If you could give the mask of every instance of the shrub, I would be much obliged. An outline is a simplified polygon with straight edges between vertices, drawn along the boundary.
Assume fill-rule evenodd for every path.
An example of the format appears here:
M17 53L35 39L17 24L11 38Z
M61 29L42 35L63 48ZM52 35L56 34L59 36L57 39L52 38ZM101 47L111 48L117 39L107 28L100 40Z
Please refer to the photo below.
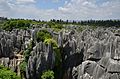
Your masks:
M37 40L38 42L43 41L43 43L45 39L47 39L52 38L51 34L46 30L39 30L41 31L37 32Z
M24 51L25 62L27 62L29 58L30 54L31 51L27 49L27 50Z
M41 79L54 79L54 72L50 70L43 72L43 75L42 73Z
M24 62L20 63L20 67L21 79L25 78L26 69L27 63L28 62L22 61Z
M51 43L53 47L58 47L58 46L57 42L53 39L49 38L50 39L45 39L44 42L46 44L50 44Z
M15 72L14 72L8 68L0 65L0 79L19 79L21 78L17 76Z
M27 62L23 61L20 65L20 70L23 72L27 71L26 70Z

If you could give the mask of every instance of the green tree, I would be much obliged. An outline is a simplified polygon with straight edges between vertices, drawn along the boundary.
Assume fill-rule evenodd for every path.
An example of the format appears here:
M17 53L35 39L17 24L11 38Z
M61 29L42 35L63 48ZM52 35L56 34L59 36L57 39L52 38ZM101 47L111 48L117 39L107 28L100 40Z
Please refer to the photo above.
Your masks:
M43 43L45 39L47 39L52 38L51 34L46 30L39 30L41 31L37 32L37 40L38 42L43 41Z
M18 20L17 22L17 26L18 28L26 26L25 25L25 24L24 20Z
M15 72L14 72L8 68L1 65L0 66L0 79L19 79L21 78L17 76Z

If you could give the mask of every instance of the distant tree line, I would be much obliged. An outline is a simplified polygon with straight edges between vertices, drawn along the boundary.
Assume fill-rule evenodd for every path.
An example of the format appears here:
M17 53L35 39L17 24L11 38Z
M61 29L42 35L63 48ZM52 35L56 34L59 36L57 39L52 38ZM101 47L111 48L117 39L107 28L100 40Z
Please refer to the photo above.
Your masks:
M65 24L68 25L66 24L80 25L97 26L106 27L110 27L115 26L116 27L120 27L120 20L92 20L80 21L70 20L66 20L66 21L61 19L59 20L52 19L49 21L38 20L32 19L9 19L5 17L0 17L0 28L1 28L5 30L11 30L17 28L21 29L25 29L29 28L33 25L40 24L46 24L51 28L52 28L57 31L59 31L57 30L64 28L61 26Z
M5 17L0 17L0 22L7 20L7 18Z
M69 24L82 25L96 26L110 27L112 26L119 27L120 27L120 20L93 20L79 21L74 21L76 20L70 21L68 20L64 21L60 19L61 20L57 20L54 19L50 20L52 22L64 24Z

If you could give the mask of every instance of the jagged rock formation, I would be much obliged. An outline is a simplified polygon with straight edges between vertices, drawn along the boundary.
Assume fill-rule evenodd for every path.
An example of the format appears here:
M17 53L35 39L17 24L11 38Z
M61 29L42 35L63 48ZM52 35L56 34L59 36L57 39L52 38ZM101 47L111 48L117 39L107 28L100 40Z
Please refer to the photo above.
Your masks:
M18 30L16 29L10 32L1 30L0 33L0 64L10 68L14 71L19 73L20 71L19 66L20 62L24 60L22 55L20 55L20 52L24 52L23 51L24 48L25 50L26 42L28 42L28 39L29 41L31 37L30 34L29 30Z
M84 61L80 65L75 68L73 68L73 78L76 79L119 79L119 73L120 75L119 69L120 65L119 60L120 56L119 55L119 44L120 40L119 42L120 36L119 38L119 33L114 33L109 30L105 29L98 29L94 31L88 30L87 30L83 32L82 31L81 37L82 35L82 40L84 43Z
M4 31L0 32L0 39L1 37L0 42L0 57L8 57L13 58L16 51L17 52L18 52L24 49L25 49L25 43L29 41L31 37L31 33L30 35L29 30L14 30L11 32Z
M94 30L90 29L86 29L80 33L75 30L71 30L71 27L68 31L64 30L62 31L58 34L54 32L51 29L47 29L53 37L55 37L59 40L57 40L61 55L62 59L62 71L63 69L62 75L62 79L119 79L120 77L120 33L119 29L113 28L98 28ZM4 31L0 31L0 64L2 64L13 69L15 71L16 71L16 67L18 67L19 63L23 60L23 57L17 58L20 56L18 56L20 51L26 49L32 39L35 44L35 45L32 50L27 64L26 71L26 75L27 79L39 79L39 78L43 71L50 69L53 69L55 64L55 52L53 49L52 45L50 44L47 45L42 42L37 42L36 37L37 30L38 31L43 29L33 28L35 29L23 30L14 30L11 32ZM18 60L21 59L22 59L22 60Z
M64 33L60 32L59 36L58 37L58 44L61 49L62 59L62 67L64 71L63 74L64 72L63 77L65 79L72 79L72 71L73 67L77 66L77 65L81 64L81 63L83 60L83 50L77 50L77 42L75 38L74 31L70 31L72 32Z
M42 72L48 69L52 69L54 67L55 59L53 48L51 44L47 45L45 45L45 44L41 42L39 43L34 47L32 53L31 51L31 56L29 57L28 64L26 68L26 73L27 79L39 79L41 74L42 74Z

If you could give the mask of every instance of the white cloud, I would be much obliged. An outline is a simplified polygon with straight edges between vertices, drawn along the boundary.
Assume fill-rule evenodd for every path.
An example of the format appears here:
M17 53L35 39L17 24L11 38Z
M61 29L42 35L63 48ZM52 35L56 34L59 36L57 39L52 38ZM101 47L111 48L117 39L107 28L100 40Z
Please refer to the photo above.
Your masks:
M71 19L105 19L116 18L120 18L120 15L117 14L120 14L120 1L118 0L116 0L112 1L114 0L109 0L106 2L104 2L100 5L99 6L96 2L96 0L71 0L71 2L62 7L60 7L60 10L65 11L63 12L67 11L71 12Z
M120 0L107 0L106 2L102 2L99 6L98 3L96 3L96 0L72 0L68 2L69 1L65 1L65 2L64 6L58 7L58 9L57 10L53 8L54 9L43 9L36 7L35 2L38 0L0 0L0 15L3 16L13 17L20 18L31 18L47 20L55 18L56 19L62 19L67 20L65 19L75 20L79 20L83 19L81 20L92 19L120 19Z

